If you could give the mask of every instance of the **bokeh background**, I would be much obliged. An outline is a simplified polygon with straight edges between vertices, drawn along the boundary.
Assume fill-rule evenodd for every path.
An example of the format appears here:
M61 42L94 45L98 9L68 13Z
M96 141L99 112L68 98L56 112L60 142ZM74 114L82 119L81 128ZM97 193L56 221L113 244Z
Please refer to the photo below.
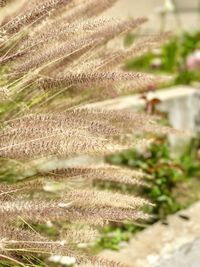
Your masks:
M109 105L120 108L139 109L151 114L160 114L163 118L163 122L181 130L193 132L193 137L177 137L170 135L156 140L152 146L144 151L131 150L119 155L114 155L106 160L112 163L132 168L139 168L153 176L151 188L140 192L155 203L156 207L149 211L155 217L151 226L115 225L106 227L100 244L105 250L101 253L109 258L118 259L135 267L200 267L200 230L199 226L200 196L200 66L200 1L196 0L121 0L105 14L105 16L118 17L132 17L147 16L149 21L142 30L125 38L124 45L129 46L134 40L136 35L149 35L161 32L171 31L171 36L168 42L157 49L140 58L125 62L125 68L135 71L136 70L145 71L172 76L173 80L170 85L159 88L149 88L150 92L133 96L129 96L115 100L107 101L104 106Z

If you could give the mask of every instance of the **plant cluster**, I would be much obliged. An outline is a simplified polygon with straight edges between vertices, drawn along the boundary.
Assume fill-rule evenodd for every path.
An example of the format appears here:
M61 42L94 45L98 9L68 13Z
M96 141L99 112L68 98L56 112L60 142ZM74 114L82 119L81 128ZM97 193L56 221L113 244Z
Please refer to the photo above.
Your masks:
M200 165L197 152L198 148L198 143L196 139L191 145L186 148L184 153L178 158L172 157L171 150L166 138L159 138L149 147L142 152L134 149L118 154L110 156L107 159L109 163L128 167L132 169L141 169L147 176L146 181L150 186L141 188L137 193L141 194L157 205L148 208L148 213L152 215L151 223L155 223L159 220L167 226L168 225L167 216L186 208L200 199L200 193L199 189ZM146 228L147 225L126 223L120 224L113 223L113 224L104 227L102 233L101 237L96 247L99 249L105 249L119 250L124 241L126 242L136 233ZM123 192L134 192L134 188L123 186ZM190 219L183 216L183 219Z

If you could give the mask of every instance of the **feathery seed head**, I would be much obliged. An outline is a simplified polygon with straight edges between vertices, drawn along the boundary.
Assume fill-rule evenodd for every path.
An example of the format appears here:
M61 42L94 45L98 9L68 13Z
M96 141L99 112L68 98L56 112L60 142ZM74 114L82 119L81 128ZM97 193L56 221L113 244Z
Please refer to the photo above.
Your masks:
M105 45L115 38L134 30L146 22L146 18L131 18L123 20L100 18L101 13L115 4L118 0L24 0L7 16L3 18L0 27L0 102L2 106L0 113L1 124L0 133L0 160L6 162L29 164L35 169L27 175L21 167L22 179L28 176L29 180L21 180L16 184L0 183L0 254L16 261L21 260L26 253L44 255L55 261L55 255L59 255L59 262L66 263L66 255L75 258L80 266L122 267L117 263L88 256L80 251L81 244L89 244L98 234L93 226L113 222L147 220L151 217L142 211L143 207L152 204L143 198L111 191L97 190L98 183L104 182L125 184L129 186L146 186L143 173L105 164L99 165L86 165L79 163L73 166L66 165L66 160L72 160L74 156L87 155L103 156L135 146L141 146L149 142L145 137L149 134L173 132L170 128L159 126L157 118L125 110L106 110L86 105L102 99L114 97L130 92L145 91L149 85L157 85L163 82L160 78L146 73L130 72L121 69L124 60L133 56L138 56L162 43L165 38L161 35L138 39L130 48L112 51ZM31 225L33 223L45 223L50 220L54 225L64 222L68 222L68 227L59 226L57 240L52 240L35 232ZM61 168L52 167L50 172L40 171L38 165L41 159L47 161L50 157L65 161L65 166ZM0 7L8 6L12 2L17 4L18 0L0 0ZM61 184L61 190L48 190L54 188L56 181ZM7 169L3 178L5 183L10 173ZM92 225L83 229L81 224Z

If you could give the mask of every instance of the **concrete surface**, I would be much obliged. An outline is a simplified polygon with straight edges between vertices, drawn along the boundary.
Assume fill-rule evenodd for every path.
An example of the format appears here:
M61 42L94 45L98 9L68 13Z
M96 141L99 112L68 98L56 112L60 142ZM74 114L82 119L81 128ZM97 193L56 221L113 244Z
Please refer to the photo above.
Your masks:
M181 130L185 130L193 132L199 131L199 127L196 120L200 113L200 89L187 86L177 86L173 87L167 88L166 89L153 92L146 93L147 99L149 100L157 98L162 102L156 107L161 111L168 113L170 124L175 128ZM104 101L98 103L86 105L92 107L97 107L109 109L116 109L118 110L122 109L126 109L135 111L145 107L145 100L141 99L141 95L139 94L127 96Z
M166 258L160 259L156 266L151 266L154 267L200 267L200 239L198 239L190 243L188 243L184 245L179 249L174 252L171 256Z
M128 245L119 252L105 251L100 255L110 259L114 259L130 265L130 267L200 267L200 201L186 210L168 217L168 225L164 225L159 222L149 227L145 230L135 235ZM183 214L185 219L182 218Z

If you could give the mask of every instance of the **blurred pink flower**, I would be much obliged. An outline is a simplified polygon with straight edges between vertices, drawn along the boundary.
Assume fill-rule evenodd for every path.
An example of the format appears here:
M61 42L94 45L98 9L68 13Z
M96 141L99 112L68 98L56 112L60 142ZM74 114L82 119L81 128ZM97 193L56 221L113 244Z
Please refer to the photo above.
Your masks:
M192 71L200 68L200 50L197 50L195 51L187 57L186 62L186 66L188 70L192 70Z

